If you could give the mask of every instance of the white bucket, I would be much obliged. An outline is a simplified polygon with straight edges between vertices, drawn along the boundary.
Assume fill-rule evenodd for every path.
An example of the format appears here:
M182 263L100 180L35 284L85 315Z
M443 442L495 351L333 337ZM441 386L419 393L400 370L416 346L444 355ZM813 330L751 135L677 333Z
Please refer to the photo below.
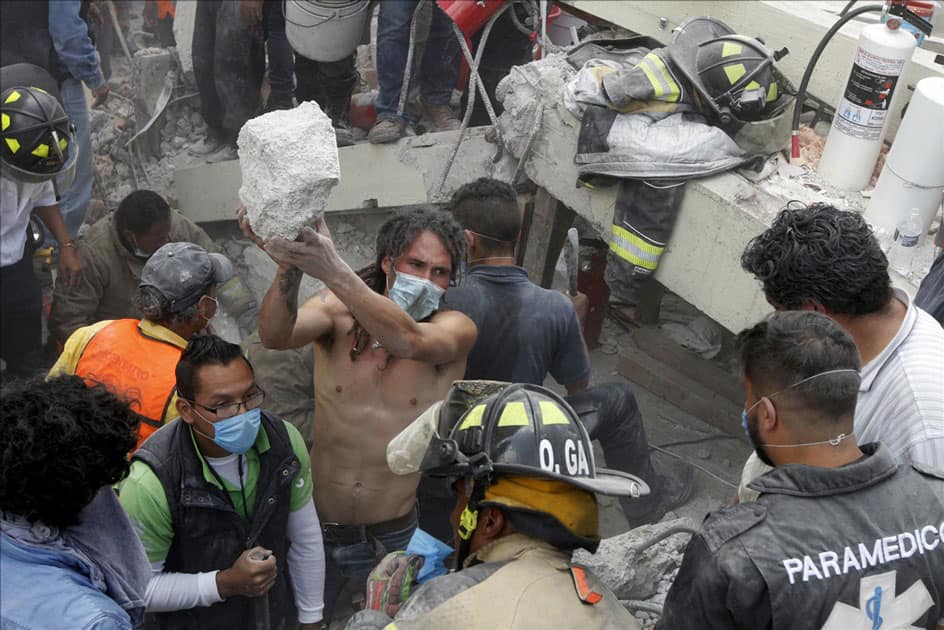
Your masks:
M323 62L332 62L341 60L353 54L361 40L368 21L370 0L285 0L284 5L286 34L289 42L296 53L313 60Z

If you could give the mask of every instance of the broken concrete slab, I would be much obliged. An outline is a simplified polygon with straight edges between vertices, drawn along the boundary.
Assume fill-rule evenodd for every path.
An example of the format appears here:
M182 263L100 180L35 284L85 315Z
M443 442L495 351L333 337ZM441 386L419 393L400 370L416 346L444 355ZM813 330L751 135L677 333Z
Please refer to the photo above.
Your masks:
M323 215L330 192L340 180L340 167L334 130L329 117L313 102L305 102L293 109L273 111L248 121L239 132L238 142L242 180L239 193L255 232L263 238L278 237L293 240L305 226L310 226Z
M596 554L591 554L584 550L575 551L573 558L574 562L584 565L606 584L621 600L645 600L665 590L677 571L690 535L685 533L674 534L642 551L637 551L641 545L677 527L698 528L692 519L682 518L636 528L620 535L602 540Z

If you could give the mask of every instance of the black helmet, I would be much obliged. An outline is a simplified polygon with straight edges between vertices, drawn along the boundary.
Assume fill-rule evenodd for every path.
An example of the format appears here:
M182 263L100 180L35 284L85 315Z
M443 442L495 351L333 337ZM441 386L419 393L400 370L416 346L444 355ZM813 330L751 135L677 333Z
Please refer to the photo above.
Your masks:
M773 64L788 52L785 48L775 53L767 49L760 40L735 34L733 30L721 21L706 17L696 17L685 22L675 31L669 50L671 60L688 79L699 98L699 108L708 119L729 130L735 130L745 122L761 120L782 109L789 101L782 93Z
M0 159L4 174L13 179L30 182L46 181L71 172L75 167L78 151L74 129L59 100L51 77L43 69L27 64L17 64L3 68L1 83L0 106L2 114L2 140L0 144Z
M643 480L623 472L596 468L590 437L577 415L566 401L551 390L531 384L518 384L509 386L470 408L455 425L446 439L433 437L420 468L425 475L443 477L470 477L487 481L499 475L511 475L546 478L563 481L586 491L609 495L638 497L648 492L648 486Z

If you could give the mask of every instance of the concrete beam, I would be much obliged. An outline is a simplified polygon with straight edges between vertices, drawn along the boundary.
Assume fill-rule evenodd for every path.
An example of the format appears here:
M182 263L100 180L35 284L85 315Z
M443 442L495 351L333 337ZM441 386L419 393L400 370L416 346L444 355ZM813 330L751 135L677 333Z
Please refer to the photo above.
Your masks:
M325 212L360 208L402 206L445 201L457 187L478 176L492 176L508 181L514 165L507 153L498 163L492 161L497 147L485 140L485 129L474 129L469 131L443 189L438 190L443 170L457 138L457 132L448 132L411 137L391 145L373 145L365 143L339 149L341 180L329 197ZM215 164L204 164L177 169L175 177L180 210L196 222L203 222L231 219L239 202L238 191L241 184L241 175L238 160Z
M689 17L705 15L720 19L738 32L750 36L760 35L772 50L787 46L791 53L778 63L778 67L797 86L814 50L824 34L837 20L847 0L813 0L800 2L788 0L728 0L712 2L701 0L620 1L604 0L562 0L563 4L668 44L672 29ZM809 91L831 105L835 105L846 83L860 32L865 25L878 21L878 13L864 15L846 25L832 40L820 58L811 80ZM934 53L918 48L905 72L905 84L912 86L926 76L944 76L944 67L934 62ZM901 88L896 94L892 109L888 138L893 137L901 118L901 110L910 98L910 93Z

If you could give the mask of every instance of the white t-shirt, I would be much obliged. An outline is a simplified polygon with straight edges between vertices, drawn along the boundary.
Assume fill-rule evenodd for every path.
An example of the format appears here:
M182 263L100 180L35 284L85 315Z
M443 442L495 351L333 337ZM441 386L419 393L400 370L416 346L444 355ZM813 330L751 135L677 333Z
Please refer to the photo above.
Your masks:
M22 259L26 242L26 232L30 215L35 208L56 205L55 192L51 181L39 183L22 183L0 176L0 267L12 265Z
M913 462L944 470L944 328L926 312L913 304L909 296L897 288L893 295L907 307L905 317L896 335L882 351L862 368L858 399L854 416L854 432L858 443L882 442L900 463ZM742 470L739 498L743 501L756 499L757 493L745 485L770 470L753 452Z

